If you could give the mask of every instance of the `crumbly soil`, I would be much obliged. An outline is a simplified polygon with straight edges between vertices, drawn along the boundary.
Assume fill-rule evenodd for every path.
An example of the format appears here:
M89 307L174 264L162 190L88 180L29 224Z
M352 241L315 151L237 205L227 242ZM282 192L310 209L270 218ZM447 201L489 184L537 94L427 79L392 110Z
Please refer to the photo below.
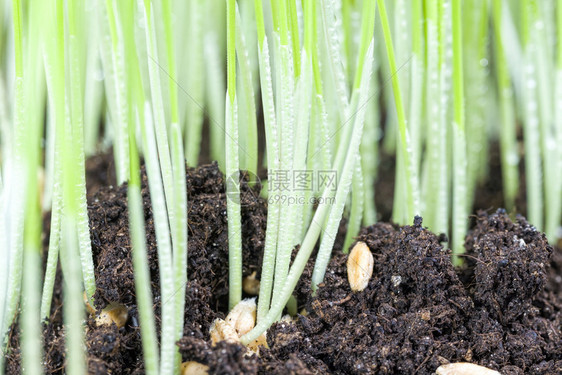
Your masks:
M467 235L465 268L455 270L450 260L450 252L440 244L446 239L424 229L420 217L413 226L400 227L382 222L362 229L357 239L367 243L375 258L374 273L366 289L355 294L350 291L346 270L347 255L341 253L341 241L337 241L325 280L315 297L311 297L309 284L313 263L309 262L295 293L304 312L292 321L275 324L268 332L268 348L261 348L259 355L251 354L241 345L223 342L214 347L209 342L209 326L215 318L224 317L227 310L228 280L228 247L225 192L222 175L215 164L187 170L189 249L184 336L178 343L183 359L208 364L211 374L370 374L432 374L440 364L459 361L475 362L498 370L504 374L561 374L562 368L562 253L548 246L545 237L519 216L514 223L502 210L490 215L482 210L476 217L474 229ZM90 225L98 290L94 298L98 311L112 301L126 304L130 317L123 328L96 326L93 316L87 319L88 372L96 374L144 374L133 279L131 249L128 233L126 187L104 186L89 200ZM247 184L242 183L242 204L244 275L257 271L259 275L264 242L267 212L266 203ZM54 296L51 322L44 327L47 373L64 374L64 336L61 313L62 296L60 276ZM158 330L160 323L160 294L154 226L146 177L143 173L143 196L147 234L147 247ZM14 324L6 364L8 374L20 373L19 334Z

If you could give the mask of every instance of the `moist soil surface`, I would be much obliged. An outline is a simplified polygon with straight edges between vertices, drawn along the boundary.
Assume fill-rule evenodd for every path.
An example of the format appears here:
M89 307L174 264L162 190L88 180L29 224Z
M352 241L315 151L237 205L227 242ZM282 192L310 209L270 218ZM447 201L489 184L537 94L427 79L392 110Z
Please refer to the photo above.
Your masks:
M362 229L357 238L367 244L375 259L373 274L366 289L355 293L350 291L346 267L347 256L341 250L342 229L324 280L315 297L311 297L310 282L313 266L310 261L295 292L301 314L276 324L267 333L268 348L261 348L259 354L253 354L240 344L222 342L211 346L209 328L214 319L226 317L228 297L228 245L225 191L223 177L216 164L187 169L189 245L184 337L177 343L184 361L195 361L208 365L210 374L371 374L431 374L442 364L461 361L478 363L506 374L562 374L562 252L549 246L545 237L520 216L512 220L502 209L492 213L481 211L474 217L475 225L467 237L465 261L463 268L453 268L450 251L441 244L447 239L423 228L422 218L416 218L414 225L401 227L381 222ZM93 171L96 192L89 196L89 216L97 286L94 306L98 312L109 303L120 302L128 308L128 319L125 326L96 326L94 315L87 318L86 337L89 374L143 374L142 350L135 295L127 212L126 186L111 187L111 176ZM265 235L267 209L265 201L258 196L258 187L249 187L242 178L241 194L243 233L243 276L256 272L259 278ZM46 371L50 374L64 374L64 332L62 322L62 282L60 272L54 294L50 321L44 325ZM142 189L147 236L147 247L157 328L159 332L161 304L156 243L147 179L143 172ZM15 322L10 333L9 350L6 356L6 369L9 374L20 374L19 331ZM102 167L109 162L99 159Z

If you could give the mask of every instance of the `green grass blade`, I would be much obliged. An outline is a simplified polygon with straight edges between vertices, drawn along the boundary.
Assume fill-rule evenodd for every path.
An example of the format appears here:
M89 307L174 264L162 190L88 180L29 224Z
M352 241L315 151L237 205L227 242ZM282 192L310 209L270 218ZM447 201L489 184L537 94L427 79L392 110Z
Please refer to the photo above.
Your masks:
M515 208L515 201L519 187L519 173L518 169L519 157L517 148L516 131L516 116L512 84L508 69L504 48L504 44L502 32L502 0L494 0L493 5L493 14L495 37L495 41L496 73L500 103L501 117L501 129L500 136L502 176L504 200L506 207L510 212Z
M266 133L268 168L268 175L272 175L274 171L279 168L279 149L275 108L273 93L273 87L271 75L270 55L267 38L264 36L263 43L258 49L260 76L260 80L262 89L262 103L264 115L264 124ZM257 309L257 320L261 321L268 312L270 305L277 246L276 248L279 223L279 203L274 201L269 201L268 207L266 235L260 283L259 303Z
M467 169L466 148L464 104L463 50L462 47L462 29L461 6L460 2L453 1L452 5L453 29L453 78L454 100L453 144L453 186L452 239L453 263L458 265L462 264L462 259L457 256L464 253L464 243L468 222L467 218L468 214L467 199Z
M407 216L409 220L413 220L414 216L419 214L419 198L417 174L412 164L411 147L405 116L404 109L402 103L399 81L397 74L397 68L394 55L394 51L391 34L385 7L384 0L378 0L377 2L381 17L381 22L384 35L390 70L392 73L392 84L397 115L401 146L399 152L403 153L404 167L404 172L397 171L397 173L404 173L406 180L407 193L406 197L407 205Z
M133 267L135 282L135 293L138 306L141 335L145 370L148 375L157 375L159 371L158 346L153 308L153 301L146 247L146 238L144 217L142 199L141 193L139 160L132 126L129 131L131 172L127 191L129 222L129 229L131 238L132 248Z
M80 256L85 289L88 299L92 298L96 289L89 226L86 193L85 168L84 139L82 74L79 53L82 43L76 23L77 13L82 10L73 0L69 0L68 9L68 40L67 44L69 73L66 78L70 80L68 97L70 104L70 113L72 125L74 151L73 156L74 163L73 170L75 178L74 186L77 212L76 222L80 251Z
M13 156L9 159L10 163L8 179L15 182L11 187L7 196L9 210L8 252L9 256L6 261L9 265L8 272L8 279L4 304L0 307L3 311L0 329L0 344L3 351L7 343L5 335L16 316L21 290L23 267L23 250L25 210L26 202L25 198L26 178L25 147L25 122L24 77L22 23L21 9L19 0L12 0L12 6L13 10L12 15L13 25L15 71L14 102L14 129L12 141L14 142Z
M242 292L242 254L241 225L240 191L239 176L238 112L236 94L236 33L235 0L228 0L227 5L227 84L225 120L226 126L225 132L226 156L226 183L228 227L229 255L229 308L231 309L241 300Z
M176 232L175 237L173 258L174 270L174 280L175 285L174 292L176 303L176 342L183 336L185 299L187 280L188 232L188 216L186 181L186 166L183 148L181 131L179 125L175 123L172 126L172 148L174 183L174 197L176 213L176 220L175 227L171 229ZM181 363L181 356L178 350L176 353L178 363Z
M540 150L540 121L538 111L539 105L538 101L537 80L537 66L535 60L536 50L536 46L532 39L534 34L531 30L532 25L531 14L534 1L526 0L521 3L521 9L523 16L523 41L524 53L522 77L523 85L523 101L524 121L523 128L524 132L525 162L527 194L527 213L529 221L541 231L543 227L543 212L544 206L543 199L542 170Z
M104 5L100 2L97 6L98 11L99 29L101 34L100 39L100 53L104 73L106 101L108 105L109 113L111 120L113 135L113 143L116 171L117 183L120 184L126 181L129 174L129 155L127 137L128 117L127 98L125 80L126 74L124 44L122 37L122 33L119 28L118 18L115 7L116 3L106 0Z
M206 47L202 44L205 37L203 22L205 15L204 10L205 2L199 1L189 1L189 24L188 29L189 43L189 57L187 60L187 85L186 89L190 97L186 99L186 116L185 151L188 165L195 166L198 164L198 160L201 148L201 137L204 115L202 106L205 98L205 61L199 58L193 58L202 54ZM216 99L222 101L224 93L224 86L223 89ZM217 118L222 122L222 117Z
M160 371L162 375L175 373L175 354L178 349L175 345L176 335L175 315L176 311L174 293L175 288L172 253L172 245L170 236L169 217L162 208L166 206L166 200L163 186L164 182L160 170L152 116L148 103L145 107L143 141L150 194L158 249L158 257L161 294L161 310L162 322L160 356Z
M346 236L344 241L343 252L347 253L351 244L354 240L354 238L358 233L361 227L364 207L365 196L361 154L359 151L354 168L355 170L352 178L351 201L351 205Z
M242 104L238 107L242 110L239 112L240 134L240 148L239 152L240 158L240 169L247 170L254 175L257 175L258 155L258 137L256 113L255 98L253 88L253 81L251 67L247 47L242 28L242 20L237 6L236 9L236 47L238 64L240 71L239 77L240 87L238 94L238 98Z

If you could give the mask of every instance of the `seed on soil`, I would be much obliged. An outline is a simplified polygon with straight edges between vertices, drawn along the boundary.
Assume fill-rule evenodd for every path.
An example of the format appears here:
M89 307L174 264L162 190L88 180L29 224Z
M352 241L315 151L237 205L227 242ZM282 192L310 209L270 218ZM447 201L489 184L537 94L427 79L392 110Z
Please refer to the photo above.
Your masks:
M250 299L245 299L238 303L230 312L225 319L227 323L234 327L239 337L247 333L254 328L256 320L256 306L255 297Z
M460 363L455 363L443 365L436 369L436 375L500 375L500 373L498 372L476 364L459 362Z
M374 262L373 256L369 248L365 242L358 242L353 248L349 255L347 262L347 271L348 279L352 291L357 292L364 290L367 286L373 272Z
M243 279L243 290L246 294L254 296L256 296L259 294L260 286L260 281L256 279L257 272L255 270L251 275L247 276Z
M96 323L98 326L103 325L110 325L114 322L118 328L122 328L125 324L128 318L128 313L127 308L123 304L112 302L104 308L96 319Z
M211 324L210 331L211 342L214 347L218 342L222 341L235 342L239 342L239 337L237 333L235 328L222 319L218 318Z
M188 362L183 362L181 365L181 375L207 375L209 372L209 367L200 363L194 361L190 361Z

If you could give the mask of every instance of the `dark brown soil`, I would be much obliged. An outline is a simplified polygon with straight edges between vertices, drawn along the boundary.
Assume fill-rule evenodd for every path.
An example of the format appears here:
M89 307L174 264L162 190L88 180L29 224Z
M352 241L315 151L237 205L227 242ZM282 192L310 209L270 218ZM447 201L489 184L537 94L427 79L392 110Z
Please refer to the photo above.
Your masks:
M116 175L115 171L114 158L112 153L105 153L90 157L86 161L85 165L86 177L86 185L88 197L92 197L103 187L107 187L116 185Z
M89 201L89 215L97 288L95 303L98 310L113 302L125 303L129 310L129 319L125 327L97 327L92 316L87 321L88 368L90 373L99 374L113 373L120 374L143 373L142 354L134 287L130 240L128 233L126 186L117 187L107 186L99 189ZM195 169L187 168L188 214L189 233L188 280L186 298L185 335L208 340L210 323L217 317L223 317L227 307L228 289L228 251L226 209L226 200L223 177L215 163ZM257 270L262 258L266 221L266 204L244 183L242 189L242 215L244 246L244 275L248 275ZM158 329L159 325L160 294L156 242L146 175L143 170L142 190L147 234L147 248ZM58 374L64 372L64 343L61 314L59 310L51 319L51 323L45 327L46 343L46 373ZM14 349L7 356L7 373L19 373L19 349ZM60 280L52 308L61 310ZM10 348L19 348L19 335L12 335Z
M303 365L311 370L317 368L319 359L324 369L332 373L432 374L440 364L458 361L476 362L509 374L562 374L562 300L560 296L561 277L552 274L547 284L547 279L551 250L544 236L535 230L521 217L514 224L502 211L489 216L483 212L478 215L477 226L467 240L467 258L475 260L469 265L468 276L464 284L450 262L450 252L442 247L437 236L422 228L420 218L415 226L397 227L382 223L363 229L358 238L367 243L375 258L375 268L368 287L360 293L351 294L346 273L347 256L335 253L326 275L325 286L319 290L317 297L308 299L308 317L301 317L293 324L279 323L270 330L270 354L281 362L298 357ZM554 268L560 268L559 252L552 263Z
M177 343L184 360L194 360L208 365L212 374L349 374L370 373L393 374L432 374L441 363L464 361L479 363L508 374L562 374L562 253L548 246L545 239L520 216L514 224L502 210L492 215L480 212L474 229L467 238L466 269L455 271L450 260L450 252L440 245L441 238L424 229L419 218L414 226L399 227L381 223L363 229L357 239L366 242L375 257L375 268L368 286L363 292L351 293L347 279L345 255L340 252L341 243L336 246L323 284L315 297L310 297L309 282L313 264L309 263L295 293L308 313L292 322L280 322L268 331L268 348L251 355L241 345L222 342L213 348L208 340L211 321L226 314L228 287L228 255L226 205L223 177L215 164L187 170L189 233L189 250L184 337ZM127 216L126 186L101 188L90 201L89 211L97 283L96 306L99 310L110 302L122 302L129 308L129 319L125 327L97 327L92 317L87 320L88 367L91 374L144 374L134 288ZM243 183L242 210L244 249L244 276L260 270L266 223L266 203ZM61 316L60 281L54 297L52 322L44 327L47 373L64 373L64 335ZM142 189L147 230L147 246L158 327L159 323L160 296L156 246L149 195L144 175ZM19 373L19 338L14 328L7 360L7 374Z

